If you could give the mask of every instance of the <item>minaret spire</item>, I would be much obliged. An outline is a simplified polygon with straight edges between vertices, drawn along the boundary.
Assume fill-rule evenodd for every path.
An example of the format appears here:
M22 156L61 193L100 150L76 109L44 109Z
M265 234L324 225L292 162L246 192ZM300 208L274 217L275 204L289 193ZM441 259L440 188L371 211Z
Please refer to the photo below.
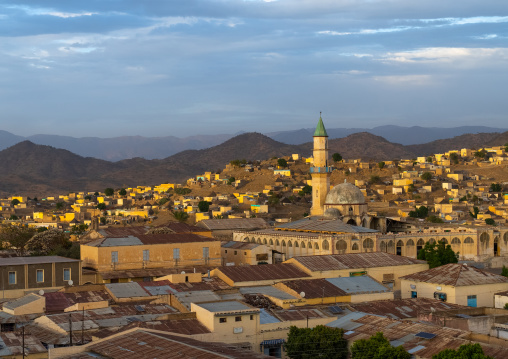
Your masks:
M330 173L330 169L328 166L328 136L322 118L322 113L320 110L320 117L315 131L313 136L314 140L313 159L313 165L310 170L312 178L312 202L311 215L323 215L326 196L328 193L330 185L330 181L329 177Z

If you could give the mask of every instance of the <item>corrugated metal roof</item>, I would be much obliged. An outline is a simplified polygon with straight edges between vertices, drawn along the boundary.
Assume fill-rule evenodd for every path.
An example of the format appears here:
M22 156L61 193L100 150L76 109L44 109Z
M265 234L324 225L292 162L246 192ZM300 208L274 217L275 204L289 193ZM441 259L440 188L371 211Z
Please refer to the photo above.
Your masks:
M218 241L212 238L194 234L192 233L167 233L165 234L155 234L141 235L122 237L110 237L98 239L87 243L86 246L97 247L105 247L128 246L149 245L173 243L182 243L205 242Z
M301 320L315 318L328 318L331 316L317 308L297 308L293 309L284 310L286 309L277 310L273 310L272 313L278 318L282 321L286 321Z
M43 345L39 339L33 335L25 333L24 338L22 337L21 333L11 332L7 332L3 333L0 333L0 355L2 357L11 355L16 356L23 356L23 338L26 351L31 354L46 353L47 349Z
M311 271L325 271L347 269L356 269L393 266L417 264L425 264L425 261L415 259L391 254L383 252L370 252L368 253L352 253L346 254L324 255L300 256L294 257L289 261L297 261Z
M80 260L68 258L57 256L35 256L33 257L20 257L2 258L0 262L0 267L3 266L33 264L58 263L73 262L79 262Z
M145 297L151 296L147 291L146 291L136 282L132 282L128 283L113 283L105 285L108 290L117 298Z
M412 281L423 282L446 285L457 286L462 286L481 285L497 283L508 283L508 278L503 276L484 271L473 267L460 264L451 263L449 264L401 277L400 279Z
M237 301L225 301L221 302L203 303L197 304L201 307L211 312L217 313L218 312L222 312L253 311L259 311L259 309L251 307L247 305Z
M291 279L306 278L310 276L292 264L265 264L267 265L245 266L223 267L217 269L234 282L260 281L265 280Z
M134 328L144 328L162 331L170 333L175 333L188 335L203 334L211 333L201 322L194 318L190 318L188 319L182 319L160 320L144 322L136 321L120 328L111 328L102 330L98 332L94 333L94 337L100 338L104 338L114 334Z
M329 278L325 280L331 283L339 288L345 292L349 294L353 294L373 292L387 292L390 290L369 276L360 276L358 277L349 277Z
M15 309L44 298L42 296L35 294L32 293L17 299L13 301L9 302L3 304L3 307L9 309L13 310Z
M312 216L314 217L307 217L303 219L288 223L283 224L277 227L276 230L306 231L341 233L378 233L379 231L363 227L349 225L344 223L341 219L326 219L322 217Z
M284 300L293 300L297 298L287 293L272 286L257 286L255 287L242 287L239 289L241 294L259 294L268 296Z
M242 249L250 250L257 247L261 245L262 244L247 242L229 241L228 242L224 242L221 244L221 248Z
M266 324L277 323L281 321L269 313L266 309L262 308L260 310L260 324Z
M305 293L305 298L310 299L318 298L339 297L345 296L348 294L346 292L325 279L318 279L296 280L290 281L286 281L282 282L284 285L298 293Z
M213 219L203 220L198 222L197 226L206 228L210 230L252 230L256 229L269 228L268 223L264 219L260 218L236 218L234 219Z

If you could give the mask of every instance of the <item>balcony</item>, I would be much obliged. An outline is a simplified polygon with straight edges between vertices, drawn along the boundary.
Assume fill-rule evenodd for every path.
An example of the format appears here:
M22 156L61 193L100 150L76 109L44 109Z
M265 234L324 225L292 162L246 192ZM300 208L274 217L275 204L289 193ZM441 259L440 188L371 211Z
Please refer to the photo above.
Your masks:
M331 173L332 171L332 167L311 167L310 169L310 173Z

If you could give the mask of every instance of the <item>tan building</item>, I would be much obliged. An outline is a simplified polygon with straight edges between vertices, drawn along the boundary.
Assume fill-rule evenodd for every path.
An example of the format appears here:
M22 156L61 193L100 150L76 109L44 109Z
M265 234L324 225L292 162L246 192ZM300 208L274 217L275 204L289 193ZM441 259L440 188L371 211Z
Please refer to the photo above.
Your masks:
M265 245L254 243L231 241L226 242L222 242L221 248L222 264L228 266L234 265L236 266L266 264L272 264L272 250Z
M325 200L330 187L330 177L331 169L328 163L328 136L321 117L320 117L316 129L313 136L314 145L313 154L313 165L310 170L312 178L312 200L311 215L316 216L323 215Z
M180 268L196 266L220 266L221 262L220 247L220 241L190 233L170 233L166 234L156 234L129 236L122 238L103 238L81 245L81 256L84 267L91 268L99 272L106 271L113 271L160 268Z
M402 298L420 297L433 298L456 304L474 307L494 307L494 294L508 290L508 278L478 269L473 267L460 264L448 264L443 266L438 267L421 272L407 275L400 278L401 282L401 292Z

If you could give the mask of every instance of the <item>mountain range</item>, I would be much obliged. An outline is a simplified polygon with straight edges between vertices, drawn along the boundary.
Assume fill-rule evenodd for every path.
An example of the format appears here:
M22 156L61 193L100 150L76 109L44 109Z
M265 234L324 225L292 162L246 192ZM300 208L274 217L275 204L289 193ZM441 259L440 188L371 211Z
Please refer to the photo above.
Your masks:
M165 158L148 160L139 157L113 162L90 157L84 157L66 150L25 141L16 144L0 152L0 193L4 195L18 194L32 196L37 196L74 191L91 191L102 190L107 187L127 187L141 185L152 185L171 182L183 182L189 178L207 171L221 169L233 159L264 160L273 157L288 156L295 152L308 157L312 152L312 142L296 145L281 143L259 133L246 133L234 137L220 144L206 149L194 150L187 150ZM362 131L340 139L330 139L329 144L330 155L336 152L341 153L344 158L359 158L378 161L405 158L411 158L454 149L499 145L503 145L507 142L508 132L501 134L482 134L457 136L451 139L434 141L424 145L405 146Z
M185 150L198 150L212 147L220 144L236 136L235 134L204 135L198 135L182 138L173 136L157 137L127 136L107 138L91 137L76 137L40 134L26 137L15 135L6 131L0 130L0 151L16 144L27 140L35 144L46 145L68 150L83 157L91 157L111 161L117 161L139 157L147 159L162 159ZM406 127L387 125L389 126L379 126L372 129L358 128L331 128L327 130L330 139L344 138L352 134L366 132L382 137L388 141L405 145L425 144L429 142L467 134L490 133L497 133L506 131L506 129L480 126L467 126L448 128L424 127ZM305 144L312 136L314 129L309 128L292 131L292 130L265 134L276 141L293 145Z

